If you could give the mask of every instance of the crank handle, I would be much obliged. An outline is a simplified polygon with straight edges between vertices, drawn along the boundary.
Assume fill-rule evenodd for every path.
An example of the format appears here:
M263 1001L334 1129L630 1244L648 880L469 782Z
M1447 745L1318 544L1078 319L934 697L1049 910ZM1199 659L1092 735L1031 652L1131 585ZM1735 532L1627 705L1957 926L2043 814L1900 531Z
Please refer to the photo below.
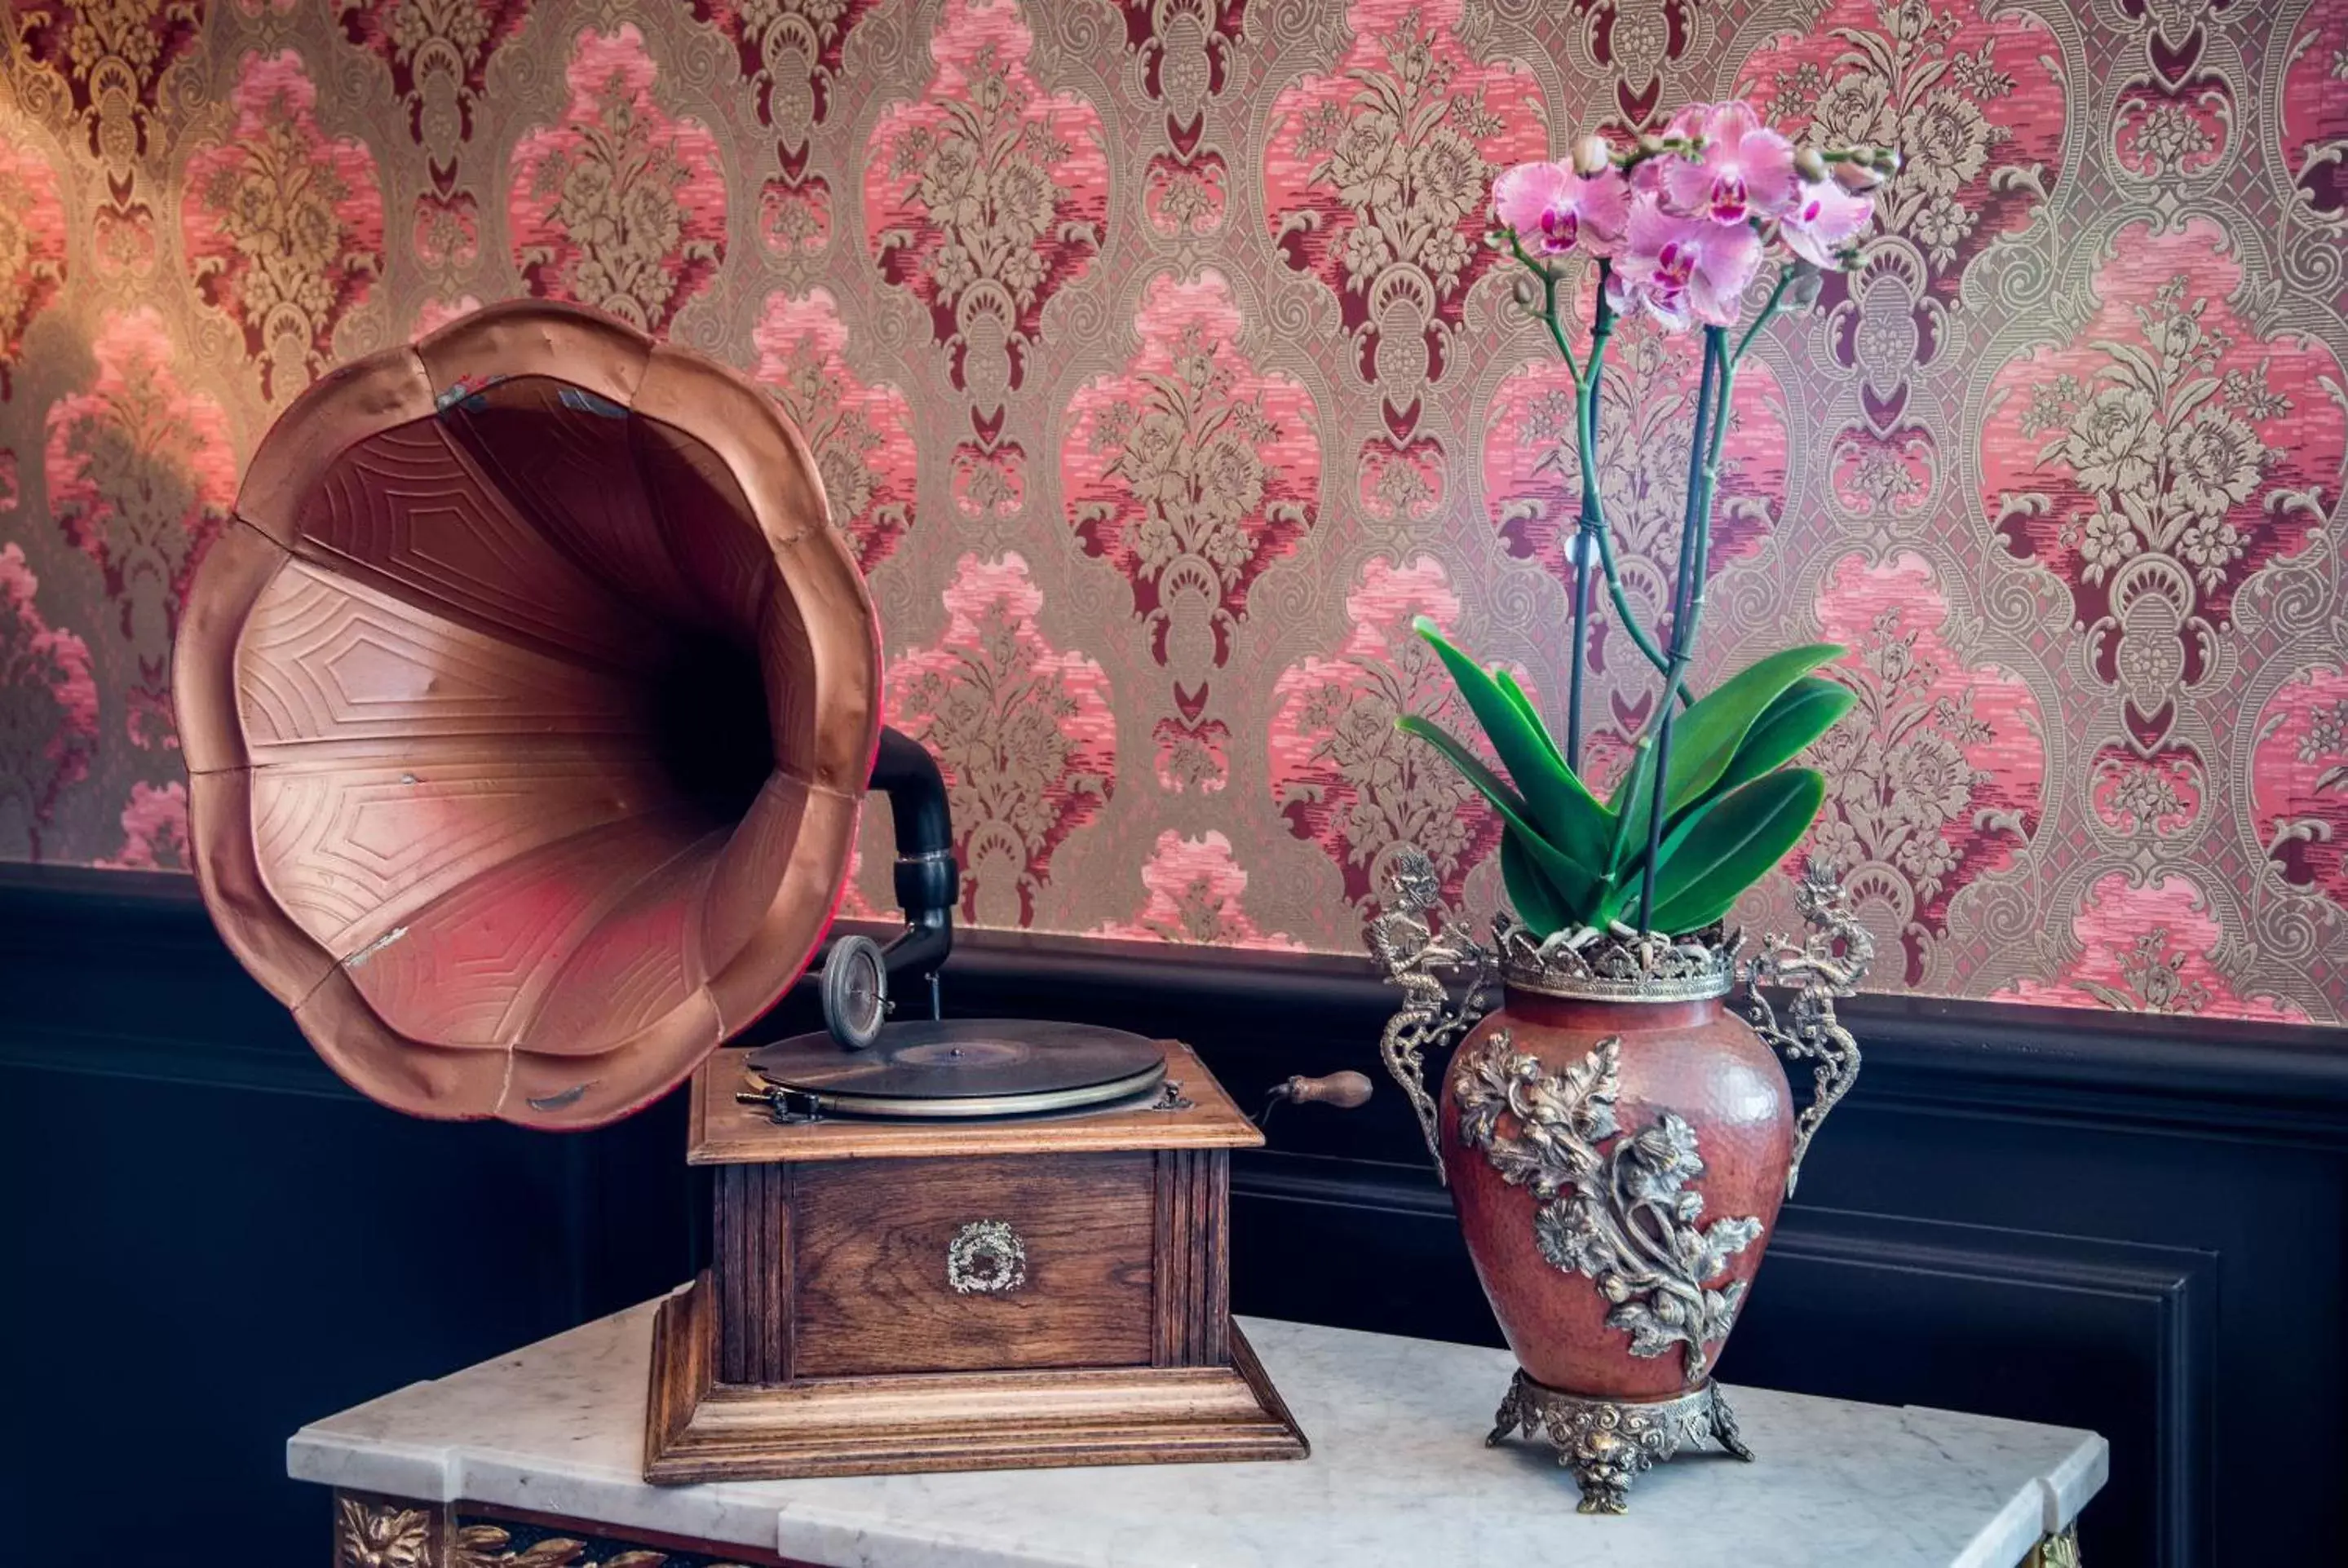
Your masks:
M1373 1097L1373 1081L1359 1071L1343 1071L1320 1077L1291 1076L1272 1090L1273 1100L1297 1103L1323 1103L1337 1109L1348 1110L1360 1107Z

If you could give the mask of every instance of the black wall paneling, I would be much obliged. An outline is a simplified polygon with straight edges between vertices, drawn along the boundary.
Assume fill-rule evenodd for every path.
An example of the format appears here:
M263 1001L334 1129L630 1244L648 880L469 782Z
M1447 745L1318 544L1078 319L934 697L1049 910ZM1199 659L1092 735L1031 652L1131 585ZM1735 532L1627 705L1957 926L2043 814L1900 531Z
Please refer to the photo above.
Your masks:
M324 1497L283 1480L283 1439L301 1422L649 1296L685 1277L705 1243L675 1099L619 1127L572 1138L404 1120L345 1091L218 943L186 878L6 866L0 873L0 1248L12 1268L0 1315L0 1553L49 1564L120 1563L124 1541L188 1541L233 1527L254 1563L316 1562L325 1528ZM2348 1364L2338 1327L2348 1308L2348 1031L1867 997L1846 1012L1868 1055L1859 1085L1822 1132L1722 1368L1727 1381L2093 1427L2113 1440L2113 1483L2085 1517L2086 1560L2098 1566L2348 1562L2348 1522L2335 1481L2347 1466ZM1189 1040L1244 1106L1292 1072L1369 1070L1382 1091L1360 1112L1282 1106L1269 1120L1270 1147L1234 1162L1233 1284L1240 1311L1491 1344L1498 1337L1406 1106L1376 1072L1375 1041L1393 999L1362 963L980 936L966 937L945 977L949 1012L1084 1020ZM763 1032L805 1027L812 1009L795 998ZM176 1462L123 1473L149 1442Z
M426 1122L386 1112L345 1088L219 942L186 877L10 867L0 871L0 1564L96 1565L174 1562L306 1568L325 1559L330 1512L324 1490L284 1479L284 1439L307 1420L493 1356L668 1288L691 1267L682 1104L672 1100L618 1127L567 1140L499 1125Z

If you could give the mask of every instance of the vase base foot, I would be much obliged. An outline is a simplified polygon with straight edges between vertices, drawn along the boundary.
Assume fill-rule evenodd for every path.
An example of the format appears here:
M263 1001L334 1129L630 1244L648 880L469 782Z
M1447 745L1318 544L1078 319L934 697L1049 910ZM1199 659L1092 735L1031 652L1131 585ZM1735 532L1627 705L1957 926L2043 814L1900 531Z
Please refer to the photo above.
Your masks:
M1684 1447L1711 1438L1737 1459L1750 1462L1755 1456L1740 1437L1734 1414L1715 1386L1709 1381L1690 1393L1658 1400L1636 1401L1573 1395L1541 1385L1519 1369L1497 1413L1488 1446L1520 1431L1546 1438L1558 1450L1558 1465L1573 1472L1581 1491L1579 1512L1621 1514L1627 1512L1627 1491L1637 1476L1654 1464L1670 1459Z

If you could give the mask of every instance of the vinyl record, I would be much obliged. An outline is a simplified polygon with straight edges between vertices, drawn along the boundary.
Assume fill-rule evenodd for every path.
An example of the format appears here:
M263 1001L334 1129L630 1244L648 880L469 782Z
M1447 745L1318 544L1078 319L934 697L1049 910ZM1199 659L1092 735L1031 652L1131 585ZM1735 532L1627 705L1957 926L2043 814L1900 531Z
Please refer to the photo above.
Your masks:
M808 1101L823 1114L905 1118L963 1118L1061 1112L1127 1100L1153 1091L1164 1078L1165 1063L1158 1044L1139 1035L1091 1026L1029 1020L906 1021L884 1026L870 1049L850 1053L828 1031L800 1035L751 1054L746 1065L762 1082Z

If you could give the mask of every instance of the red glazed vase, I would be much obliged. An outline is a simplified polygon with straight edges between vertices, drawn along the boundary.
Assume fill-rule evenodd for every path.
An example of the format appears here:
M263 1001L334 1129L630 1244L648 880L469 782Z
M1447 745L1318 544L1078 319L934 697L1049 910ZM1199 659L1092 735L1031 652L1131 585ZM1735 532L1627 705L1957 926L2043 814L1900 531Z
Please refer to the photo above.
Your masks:
M1463 1039L1443 1077L1438 1129L1441 1159L1474 1264L1509 1344L1534 1383L1578 1397L1631 1401L1666 1399L1703 1387L1757 1269L1786 1192L1795 1148L1796 1113L1784 1068L1751 1026L1723 1005L1729 978L1724 963L1716 985L1660 987L1672 999L1588 999L1513 972L1501 1005Z
M1453 1195L1474 1266L1520 1368L1498 1410L1491 1443L1519 1430L1545 1436L1578 1481L1582 1512L1623 1512L1636 1475L1689 1445L1715 1442L1740 1459L1753 1459L1712 1376L1813 1134L1859 1071L1859 1043L1836 1020L1835 999L1854 994L1873 955L1870 936L1849 908L1830 867L1812 864L1797 883L1796 905L1812 931L1801 938L1771 934L1747 961L1735 961L1736 942L1576 931L1538 939L1509 914L1497 917L1488 947L1456 920L1439 917L1439 884L1426 857L1414 849L1395 858L1386 907L1367 933L1372 954L1404 999L1381 1036L1381 1057L1411 1104ZM1810 1101L1797 1116L1779 1054L1813 1064ZM1457 1040L1437 1091L1424 1082L1428 1059ZM1485 1012L1495 972L1505 981L1498 1010ZM1744 1017L1725 1004L1741 979ZM1771 993L1790 1003L1782 1023Z

